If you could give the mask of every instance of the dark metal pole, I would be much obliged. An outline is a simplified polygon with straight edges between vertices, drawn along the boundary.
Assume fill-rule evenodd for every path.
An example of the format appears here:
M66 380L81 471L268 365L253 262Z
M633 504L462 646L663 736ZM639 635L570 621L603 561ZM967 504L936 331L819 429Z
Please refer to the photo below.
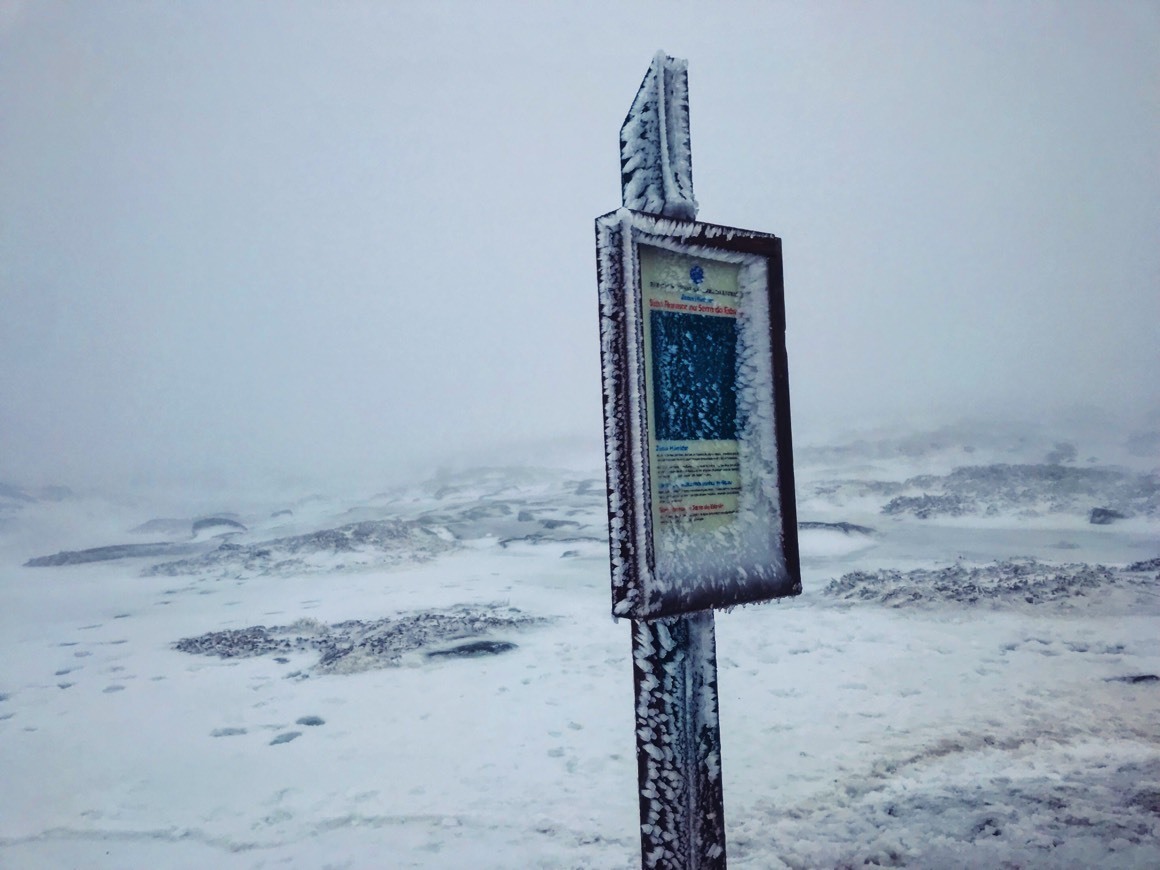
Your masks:
M683 616L632 623L638 771L641 822L642 868L719 868L725 870L726 860L714 621L712 610Z

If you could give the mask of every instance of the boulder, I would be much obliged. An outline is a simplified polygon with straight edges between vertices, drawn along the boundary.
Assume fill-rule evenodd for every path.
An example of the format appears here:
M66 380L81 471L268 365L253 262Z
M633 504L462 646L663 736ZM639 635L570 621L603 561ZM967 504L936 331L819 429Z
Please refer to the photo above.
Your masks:
M1106 525L1110 524L1116 520L1125 519L1126 515L1114 509L1102 507L1095 507L1090 511L1089 521L1091 524L1102 525Z

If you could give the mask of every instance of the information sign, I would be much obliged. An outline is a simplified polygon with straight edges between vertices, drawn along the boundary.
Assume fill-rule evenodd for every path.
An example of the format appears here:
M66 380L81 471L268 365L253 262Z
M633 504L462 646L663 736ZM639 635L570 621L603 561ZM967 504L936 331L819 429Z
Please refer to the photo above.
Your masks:
M635 619L650 619L798 594L801 590L790 438L780 240L768 234L619 210L596 219L614 614Z

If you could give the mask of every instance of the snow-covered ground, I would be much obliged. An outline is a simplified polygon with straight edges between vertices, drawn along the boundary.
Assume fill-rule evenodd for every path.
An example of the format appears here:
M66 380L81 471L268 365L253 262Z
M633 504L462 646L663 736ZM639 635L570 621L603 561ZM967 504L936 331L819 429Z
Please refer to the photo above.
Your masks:
M90 497L0 489L0 865L7 867L633 867L639 864L629 627L611 620L602 469L580 473L531 469L475 470L365 498L272 502L204 523ZM946 429L934 435L876 438L798 451L797 478L805 593L796 599L717 614L728 855L734 867L1157 867L1160 859L1160 586L1156 457L1057 451L1051 464L1035 440ZM153 550L87 562L89 547L164 542L178 545L170 556ZM1127 515L1103 526L1088 521L1094 506ZM63 551L72 555L35 568L24 563Z

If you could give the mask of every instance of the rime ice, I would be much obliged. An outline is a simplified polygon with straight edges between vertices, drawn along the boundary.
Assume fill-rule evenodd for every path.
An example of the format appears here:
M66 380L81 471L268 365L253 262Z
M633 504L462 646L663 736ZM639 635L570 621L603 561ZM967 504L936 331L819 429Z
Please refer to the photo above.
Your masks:
M686 61L668 57L658 51L644 79L620 133L623 206L634 210L690 220L695 219L697 208L693 195Z
M614 615L647 618L796 594L798 584L780 283L780 246L776 237L729 228L653 217L623 209L597 221L609 491Z

